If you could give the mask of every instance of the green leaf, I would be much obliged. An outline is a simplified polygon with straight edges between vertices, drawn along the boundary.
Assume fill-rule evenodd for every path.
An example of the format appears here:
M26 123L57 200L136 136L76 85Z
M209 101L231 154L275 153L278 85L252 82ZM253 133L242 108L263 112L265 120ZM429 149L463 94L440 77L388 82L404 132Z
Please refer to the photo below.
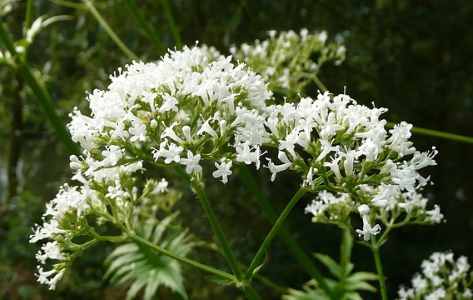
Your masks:
M127 294L127 299L134 299L143 291L143 299L152 299L155 295L160 287L166 287L180 295L183 299L187 299L187 294L184 287L184 280L179 262L173 259L158 253L145 244L136 242L131 242L119 246L110 254L106 261L108 268L105 276L112 284L119 285L127 284L129 287ZM154 243L158 244L163 248L180 256L186 256L192 249L194 244L186 230L176 224L175 225L176 213L165 218L160 222L146 222L136 233Z
M330 289L337 299L342 300L359 300L363 299L359 293L361 291L375 292L377 290L367 282L369 281L376 280L378 275L367 272L361 272L351 273L355 266L351 263L345 262L346 266L344 271L341 265L328 256L323 254L314 254L317 259L326 266L335 279L329 278L324 278ZM320 287L314 279L304 285L302 290L298 290L290 289L287 295L282 296L284 300L320 300L329 299L329 297Z
M328 268L329 271L337 278L342 278L343 276L343 271L340 265L327 255L319 253L314 253L315 257Z
M310 281L304 285L303 290L301 290L289 289L288 294L285 295L281 298L284 300L330 300L330 297L322 290L318 288L315 282L316 281Z

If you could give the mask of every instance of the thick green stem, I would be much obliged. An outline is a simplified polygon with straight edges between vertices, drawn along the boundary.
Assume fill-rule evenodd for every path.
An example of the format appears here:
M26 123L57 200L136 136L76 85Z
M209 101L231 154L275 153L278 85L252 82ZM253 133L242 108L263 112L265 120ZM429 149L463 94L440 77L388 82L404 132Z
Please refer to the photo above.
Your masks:
M276 220L273 226L269 232L266 236L259 248L256 254L251 262L249 267L245 275L246 278L252 278L255 273L255 271L261 263L268 250L273 239L279 232L286 219L293 208L306 192L306 190L301 187L292 198L279 216Z
M239 282L247 298L251 300L260 298L254 289L244 280L242 271L240 270L238 262L232 251L228 241L225 236L223 231L211 206L208 199L203 187L203 183L199 180L195 178L192 178L191 181L192 188L200 202L201 205L206 215L221 250L229 266Z
M129 234L129 237L135 241L143 244L166 256L170 257L178 261L201 270L205 272L209 273L223 279L233 282L237 282L237 278L233 275L221 270L215 268L184 257L178 256L158 246L139 236L135 234Z
M353 245L353 238L350 227L348 226L343 226L342 228L341 226L342 235L342 239L340 249L340 257L341 265L344 270L345 274L347 275L348 266L351 260L351 256Z
M388 300L387 292L384 273L383 272L383 268L381 259L380 254L380 249L375 240L373 239L372 238L370 248L373 254L374 259L377 272L380 289L382 300Z
M32 0L28 0L26 3L26 9L24 25L23 27L25 32L28 30L32 23L33 13L33 2Z
M125 54L131 59L136 60L138 59L138 56L129 49L121 40L108 24L98 11L90 0L83 0L83 2L90 12L107 33L110 37L120 49Z
M283 225L280 231L280 235L281 239L285 244L292 256L297 260L299 264L306 272L310 276L315 279L321 288L323 290L334 300L333 294L322 274L309 256L305 252L302 248L290 233L291 231L287 224ZM268 198L264 195L258 187L254 177L247 166L243 165L240 169L241 175L240 177L243 183L252 193L256 198L266 218L273 224L276 220L278 215Z
M241 272L236 259L224 234L222 229L210 204L206 194L203 188L203 184L195 179L191 179L192 187L207 217L213 232L227 262L232 271L237 277L237 278L241 278Z

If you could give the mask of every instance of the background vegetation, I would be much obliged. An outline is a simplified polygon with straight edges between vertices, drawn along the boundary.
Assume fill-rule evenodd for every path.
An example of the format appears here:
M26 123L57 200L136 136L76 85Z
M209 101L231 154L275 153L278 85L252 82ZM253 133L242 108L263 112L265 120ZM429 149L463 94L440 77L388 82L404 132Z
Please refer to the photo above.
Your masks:
M341 92L345 87L350 95L361 102L390 108L388 115L391 120L405 120L419 126L473 136L473 33L473 1L421 1L399 0L358 1L302 0L214 1L166 0L154 1L120 0L96 1L94 6L125 45L120 48L97 18L87 1L69 2L61 0L9 1L1 0L1 20L15 41L24 37L24 27L40 16L66 15L71 16L41 30L25 55L27 67L43 82L51 95L55 110L64 121L74 106L85 106L85 93L95 88L103 88L107 83L107 75L134 58L149 61L157 59L169 48L199 42L214 46L226 54L229 46L264 37L267 30L298 30L303 27L313 30L327 30L330 35L341 34L345 37L348 58L343 65L324 68L319 76L332 92ZM75 269L54 294L36 284L33 274L35 248L27 242L33 224L38 222L46 201L52 198L68 174L67 159L69 150L49 124L36 95L21 72L15 72L7 64L0 64L0 299L122 299L125 289L113 287L103 278L105 251L96 251L78 262ZM414 140L421 150L436 144L440 154L432 176L436 185L428 189L430 195L443 209L448 222L434 227L414 227L395 232L384 250L385 268L391 293L402 283L407 283L423 258L434 251L450 249L473 258L473 188L471 171L473 167L472 144L429 136L417 135ZM243 260L248 261L269 227L249 190L245 190L236 175L224 194L215 189L210 195L227 231ZM335 254L339 241L336 229L314 224L302 212L302 204L290 219L293 234L306 250ZM299 287L308 279L289 255L284 245L275 241L269 258L271 262L263 274L286 286ZM212 283L198 273L185 272L188 291L192 299L235 299L239 293ZM206 221L192 197L186 197L180 204L184 219L195 234L203 238L211 237ZM260 192L277 206L282 207L294 190L293 183L282 177L273 185L256 184L262 188ZM355 247L354 260L360 270L374 269L369 254ZM194 254L203 261L216 259L211 251L198 251ZM162 291L162 299L173 299L170 293ZM269 291L264 293L269 300L278 296Z

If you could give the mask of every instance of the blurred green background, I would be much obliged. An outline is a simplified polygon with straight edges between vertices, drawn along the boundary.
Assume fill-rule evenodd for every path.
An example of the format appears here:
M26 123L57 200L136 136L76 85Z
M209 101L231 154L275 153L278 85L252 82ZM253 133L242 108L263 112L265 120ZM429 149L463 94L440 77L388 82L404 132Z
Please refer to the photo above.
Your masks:
M109 0L94 2L95 6L126 45L144 61L156 60L168 49L179 43L193 45L196 41L215 46L225 54L231 45L263 38L267 30L298 30L304 27L310 30L327 30L330 36L344 35L348 59L340 66L325 66L319 76L332 92L343 92L344 86L351 96L360 102L389 108L388 116L392 121L405 120L419 126L473 136L473 1L381 0L377 1L285 0L222 1L160 0L153 1ZM0 65L0 299L123 299L125 288L111 287L102 277L104 271L103 260L108 253L107 246L94 249L77 262L74 270L53 294L38 285L33 275L35 268L34 254L37 249L27 241L32 225L39 220L45 204L68 177L67 152L50 128L33 95L21 78L5 65ZM82 2L34 0L33 17L61 15L73 16L70 20L50 25L39 34L28 52L28 62L41 73L57 110L65 120L74 106L85 107L85 92L106 86L108 74L131 60L115 44ZM434 251L451 249L473 259L473 145L424 136L415 136L414 141L419 149L428 149L433 144L439 149L438 166L431 169L435 186L427 189L428 196L441 206L447 219L446 223L433 227L412 227L395 232L383 251L388 284L392 297L400 284L408 282L422 260ZM215 189L210 196L241 259L248 261L269 228L250 191L243 188L235 175L224 193ZM305 203L301 203L289 220L294 235L307 251L337 255L338 231L334 228L314 224L302 213ZM289 255L283 244L276 241L272 248L268 264L263 273L282 285L298 288L308 279ZM236 299L239 292L209 282L203 275L191 270L185 274L191 299ZM190 198L181 202L184 219L195 234L205 238L211 238L206 221L194 200ZM11 10L2 12L2 21L6 23L16 39L21 39L27 1L9 1ZM258 184L277 207L281 207L295 190L295 183L281 176L274 184ZM363 248L355 247L354 261L358 270L374 270L371 257ZM214 260L213 256L204 252L192 254L202 260ZM175 299L172 294L163 290L160 299ZM268 290L263 293L270 299L278 297ZM258 180L269 182L263 173Z

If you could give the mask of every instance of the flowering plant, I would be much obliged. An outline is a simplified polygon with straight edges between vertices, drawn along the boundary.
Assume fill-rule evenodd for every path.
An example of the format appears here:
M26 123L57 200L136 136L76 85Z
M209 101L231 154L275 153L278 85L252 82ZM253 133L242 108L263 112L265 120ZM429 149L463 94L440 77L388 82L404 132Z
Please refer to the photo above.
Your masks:
M253 282L264 265L264 258L275 236L284 232L283 223L296 204L309 194L313 199L304 209L314 222L335 224L342 229L340 263L321 253L315 256L334 277L325 277L304 253L298 252L297 258L313 278L302 291L290 290L284 297L288 299L361 299L360 291L376 291L369 281L378 279L382 298L388 299L379 251L393 229L410 224L438 224L444 219L439 207L431 204L420 192L431 182L424 169L435 165L436 148L426 152L418 151L410 140L412 125L402 122L389 129L382 115L387 109L361 105L346 94L335 95L323 90L314 97L302 96L303 88L309 79L317 81L316 72L326 61L341 62L345 56L344 46L338 43L326 44L326 33L310 34L303 29L299 35L289 32L278 34L271 32L269 40L231 50L235 57L226 57L211 47L197 46L170 51L155 63L134 62L110 76L110 83L105 90L95 90L87 96L90 114L74 110L68 128L74 141L81 146L81 154L69 157L73 183L65 184L54 199L47 204L42 223L35 228L30 241L43 243L38 253L38 281L54 289L74 260L89 248L104 242L119 244L111 255L108 275L117 283L130 283L128 298L134 298L142 288L145 298L150 300L160 285L169 287L186 298L181 264L186 264L218 277L219 281L239 287L248 299L260 299ZM271 182L283 171L298 177L299 188L279 216L272 214L273 225L248 266L237 258L222 229L206 193L206 186L227 184L235 166L244 167L248 164L261 171L268 169ZM175 204L186 185L190 186L207 217L219 249L232 273L203 264L188 257L195 246L194 236L181 225ZM355 272L350 258L355 235L360 243L370 248L374 256L378 274ZM288 99L282 103L272 96L285 88ZM319 53L318 61L312 61L313 52ZM466 295L471 279L464 287ZM414 292L404 291L403 296Z

